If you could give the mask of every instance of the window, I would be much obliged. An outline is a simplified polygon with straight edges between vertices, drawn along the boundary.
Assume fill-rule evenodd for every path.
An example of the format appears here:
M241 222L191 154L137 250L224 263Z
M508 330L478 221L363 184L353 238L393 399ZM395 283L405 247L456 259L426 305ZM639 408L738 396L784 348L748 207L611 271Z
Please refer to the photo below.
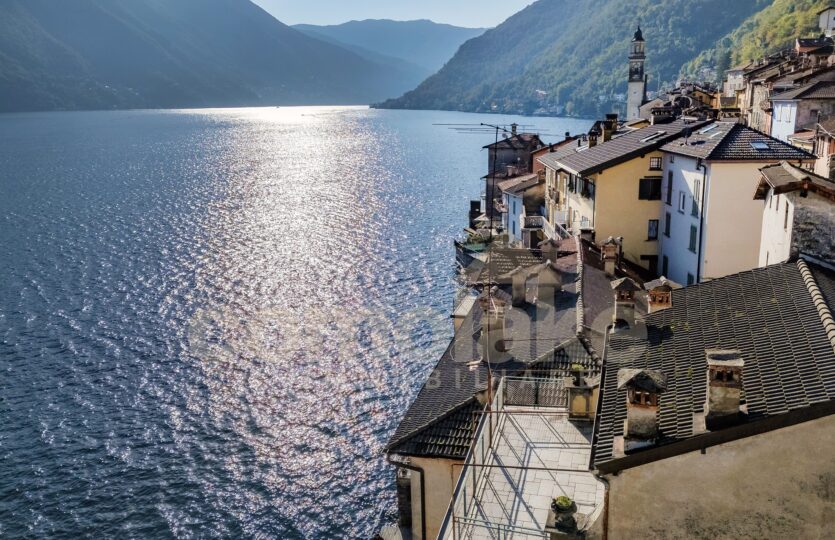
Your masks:
M580 187L579 192L583 197L593 199L595 195L595 185L593 181L587 178L581 178L579 183Z
M670 237L671 227L671 215L668 211L665 214L665 227L664 232L665 236Z
M641 178L639 184L639 200L661 200L661 177L654 177L652 178Z
M691 285L695 283L695 278L692 274L688 273L687 276L687 285Z
M699 207L700 187L701 181L698 179L694 180L693 195L691 212L691 216L698 217L699 213Z
M789 214L789 205L787 200L785 203L784 225L784 230L787 230L788 226Z
M670 154L670 163L674 163L675 162L675 158L673 154Z
M678 210L680 213L684 213L686 204L686 194L683 190L679 194L679 199Z
M668 206L672 204L673 180L673 172L669 170L668 175L667 184L666 203Z
M669 261L668 256L664 255L662 258L662 275L667 276L669 272Z
M780 197L779 193L776 197L775 206L775 211L778 212L779 212L779 207Z
M659 220L655 219L648 220L648 240L657 240L658 236Z
M688 249L692 252L696 253L696 248L698 232L697 226L691 225L690 230L690 236L689 247Z
M516 200L514 200L513 203L512 208L513 208L512 212L515 216L516 212Z
M662 158L658 157L651 157L650 160L650 170L661 170L662 168Z

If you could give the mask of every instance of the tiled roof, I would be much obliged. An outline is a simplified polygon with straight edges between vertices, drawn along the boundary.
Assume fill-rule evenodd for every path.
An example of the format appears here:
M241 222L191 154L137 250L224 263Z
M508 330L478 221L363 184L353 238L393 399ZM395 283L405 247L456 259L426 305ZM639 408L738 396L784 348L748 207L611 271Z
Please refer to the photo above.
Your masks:
M555 168L563 168L580 175L592 174L655 150L667 142L680 136L688 128L693 130L705 125L708 121L688 121L681 118L671 123L654 125L628 132L620 136L581 151L573 153L556 161Z
M540 180L538 174L529 174L502 181L497 183L498 188L503 192L513 194L519 193L545 182L544 180Z
M680 137L662 146L663 151L714 161L761 161L765 162L783 160L795 161L800 160L814 160L815 156L805 151L769 136L748 126L733 122L716 122L708 126L693 131L689 137ZM765 145L761 149L756 146Z
M491 248L486 252L487 256L487 263L475 262L465 269L465 277L468 284L473 285L489 283L495 283L497 276L506 274L518 267L527 267L542 263L542 259L540 254L521 248Z
M626 392L617 388L617 375L620 368L658 370L668 376L669 388L660 396L659 409L660 446L694 436L694 415L702 414L706 395L706 349L737 349L745 362L743 373L743 399L747 407L747 421L752 422L815 404L835 400L835 352L824 323L826 307L815 301L815 285L829 302L835 297L835 285L832 272L810 264L812 281L803 262L774 265L725 277L672 292L672 307L644 316L645 324L628 333L613 334L609 342L602 385L603 399L598 421L595 463L600 464L612 459L614 438L622 435L626 409Z
M554 152L551 152L537 158L539 162L548 167L554 169L559 169L558 161L563 158L577 152L580 147L576 142L572 144L567 144L555 149Z
M820 188L835 195L835 183L831 180L784 161L783 162L761 168L762 179L757 189L755 199L765 199L769 189L773 189L778 193L783 193L803 189L804 185L813 188Z
M482 147L485 148L516 149L526 149L533 150L544 145L538 134L532 133L520 133L501 140L497 143L493 143Z
M472 370L468 364L481 358L480 330L483 311L480 303L476 302L461 324L452 341L402 419L387 448L387 452L411 455L435 455L439 457L464 457L467 448L461 449L462 417L450 417L453 413L473 402L475 394L486 389L487 368L484 362L478 363ZM510 360L493 366L494 381L503 374L532 369L550 371L561 370L566 376L572 363L581 363L593 372L598 366L584 344L577 336L576 315L577 293L576 252L558 259L556 265L562 276L563 287L553 307L541 301L515 309L508 313L514 333ZM510 295L499 289L495 296L509 302ZM524 316L526 320L515 320Z
M818 81L772 96L771 101L777 101L808 99L835 99L835 81Z
M478 420L478 416L484 408L476 399L472 398L424 429L419 431L399 444L390 448L390 452L405 455L443 457L455 459L463 459L469 449Z

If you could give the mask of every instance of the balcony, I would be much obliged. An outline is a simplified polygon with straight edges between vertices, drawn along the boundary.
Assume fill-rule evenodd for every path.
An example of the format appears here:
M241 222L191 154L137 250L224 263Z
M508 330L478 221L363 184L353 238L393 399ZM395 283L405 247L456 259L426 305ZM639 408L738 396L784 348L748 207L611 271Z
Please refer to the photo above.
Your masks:
M476 432L475 440L458 481L447 515L439 535L439 539L536 538L551 538L550 508L553 498L564 495L572 499L578 508L575 514L579 530L588 529L602 514L605 488L589 470L592 434L592 424L569 422L567 411L567 394L561 379L504 377L501 381L489 407L485 408Z

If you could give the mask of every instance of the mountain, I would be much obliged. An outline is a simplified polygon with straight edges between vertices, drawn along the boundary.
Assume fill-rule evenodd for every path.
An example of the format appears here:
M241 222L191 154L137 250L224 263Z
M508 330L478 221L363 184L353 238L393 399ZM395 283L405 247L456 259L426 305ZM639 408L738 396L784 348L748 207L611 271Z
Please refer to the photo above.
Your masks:
M247 0L1 0L0 5L0 111L72 109L159 108L261 105L332 104L363 104L397 95L402 88L390 66L374 62L342 47L313 38L283 24Z
M329 26L295 25L295 28L312 36L350 47L360 54L369 53L403 61L422 70L425 77L435 73L452 57L463 43L484 33L485 28L466 28L437 23L427 20L403 21L381 20L364 20Z
M761 0L762 9L742 22L736 29L721 38L711 47L683 66L681 72L684 77L691 77L706 69L714 71L718 80L729 67L749 62L760 58L765 54L793 46L795 38L799 36L815 37L820 33L817 13L832 4L829 0Z
M682 65L710 47L763 6L760 0L576 0L538 0L497 27L465 43L454 57L437 73L403 96L377 105L382 108L434 109L535 114L597 115L612 110L623 111L628 72L627 59L629 44L639 18L647 43L649 88L655 90L660 84L674 81Z

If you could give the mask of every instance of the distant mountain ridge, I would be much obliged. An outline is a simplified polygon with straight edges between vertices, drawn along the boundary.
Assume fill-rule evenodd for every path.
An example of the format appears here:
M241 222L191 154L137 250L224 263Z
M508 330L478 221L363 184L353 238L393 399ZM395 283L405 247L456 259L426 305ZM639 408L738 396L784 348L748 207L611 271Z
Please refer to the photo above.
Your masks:
M402 93L405 74L394 65L385 65L338 46L311 37L280 22L248 0L3 0L0 4L0 111L75 109L156 108L269 105L336 104L365 104Z
M292 27L312 36L327 39L337 43L357 48L357 52L367 51L401 60L422 69L426 77L440 69L456 52L463 43L484 33L486 28L467 28L433 22L429 20L397 21L382 19L370 19L360 21L352 21L337 25L322 26L301 24Z
M639 20L647 42L647 69L651 90L676 79L681 67L762 8L761 0L560 0L539 0L481 36L466 42L443 68L412 91L378 105L382 108L412 108L531 114L564 114L594 116L613 110L625 111L622 96L626 92L629 43Z

